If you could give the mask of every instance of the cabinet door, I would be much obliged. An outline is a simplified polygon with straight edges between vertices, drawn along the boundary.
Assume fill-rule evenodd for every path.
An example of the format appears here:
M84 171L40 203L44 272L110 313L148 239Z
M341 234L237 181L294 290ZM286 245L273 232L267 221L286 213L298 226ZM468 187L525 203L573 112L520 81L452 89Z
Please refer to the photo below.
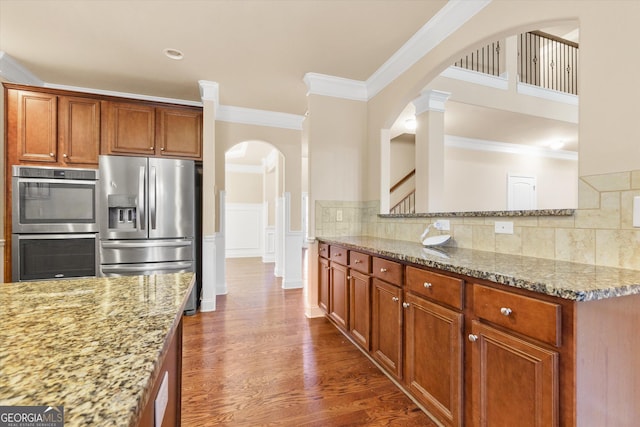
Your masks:
M17 126L16 130L17 136L17 151L18 161L56 163L57 159L57 95L26 91L17 91Z
M541 347L476 321L472 321L472 333L469 337L472 355L473 420L480 426L558 427L559 392L558 353Z
M329 286L330 276L329 261L324 258L318 258L318 272L319 276L318 285L318 305L325 313L329 313Z
M62 155L62 162L72 165L78 164L87 165L97 165L100 145L100 100L78 97L72 97L60 96L58 112L59 126L59 148Z
M348 303L349 299L348 294L348 290L347 267L333 262L330 263L330 288L329 295L330 299L329 312L330 317L341 327L346 331L348 327Z
M202 111L193 109L167 108L156 108L156 120L157 124L156 133L156 153L161 156L186 158L202 160Z
M462 396L463 360L462 353L463 331L463 314L408 293L405 296L405 359L405 378L408 389L422 404L446 426L462 426Z
M155 108L149 105L133 103L123 103L103 101L103 136L106 140L106 147L105 154L126 154L150 156L155 154Z
M350 309L349 324L349 331L354 340L367 350L370 350L371 296L371 278L366 275L350 269L349 284L349 305Z
M401 302L402 291L400 288L384 282L374 277L372 284L372 336L371 340L373 357L394 376L398 379L402 379L402 330L403 326L402 321L403 315Z

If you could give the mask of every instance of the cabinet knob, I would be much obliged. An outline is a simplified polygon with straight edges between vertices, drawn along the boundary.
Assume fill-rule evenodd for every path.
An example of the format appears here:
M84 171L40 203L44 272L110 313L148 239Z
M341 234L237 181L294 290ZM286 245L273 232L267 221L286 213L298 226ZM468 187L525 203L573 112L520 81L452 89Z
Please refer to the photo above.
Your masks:
M500 309L501 314L503 314L505 316L509 316L512 312L511 308L503 307Z
M410 303L404 302L402 303L404 304L402 304L404 308L406 308L410 307Z
M468 336L468 340L471 342L476 342L478 338L478 336L473 334L469 334Z
M163 147L162 146L160 150L163 151L166 149Z
M430 288L432 287L432 283L428 282L424 282L423 284L424 288Z
M361 263L361 260L357 259L353 261L355 262L353 263L357 264Z
M385 268L380 268L380 272L385 273L383 272L387 272L387 269Z
M54 153L50 152L49 155L50 157L54 157Z
M154 147L152 146L148 149L153 150L154 150Z
M392 296L392 301L394 302L398 302L399 300L399 298L394 296L393 298Z
M347 278L347 280L351 280L352 276L348 275Z
M65 152L63 155L64 158L68 158L68 156Z

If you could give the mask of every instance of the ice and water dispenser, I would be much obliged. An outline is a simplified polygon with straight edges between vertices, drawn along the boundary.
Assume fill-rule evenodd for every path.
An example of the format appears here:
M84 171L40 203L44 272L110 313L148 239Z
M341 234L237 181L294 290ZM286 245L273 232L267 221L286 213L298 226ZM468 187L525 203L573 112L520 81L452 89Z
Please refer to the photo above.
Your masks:
M137 195L117 195L108 195L108 207L109 229L120 230L136 230L138 214L137 209Z

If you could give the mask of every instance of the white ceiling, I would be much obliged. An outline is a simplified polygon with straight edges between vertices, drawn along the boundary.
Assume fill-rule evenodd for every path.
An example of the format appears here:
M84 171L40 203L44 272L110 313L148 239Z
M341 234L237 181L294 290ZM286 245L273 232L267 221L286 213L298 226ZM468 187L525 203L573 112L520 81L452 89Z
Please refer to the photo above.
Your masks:
M198 80L216 81L219 85L220 103L225 105L303 115L307 108L304 75L309 72L365 81L446 4L445 0L127 0L0 0L0 48L43 81L50 84L196 101L200 100ZM497 141L539 140L552 129L570 133L569 124L449 102L447 106L447 133ZM178 61L167 58L162 52L166 47L184 51L184 59ZM546 31L568 33L576 28L555 28ZM510 126L493 126L485 133L489 120ZM577 144L577 126L573 125L575 138Z
M302 80L306 72L311 72L358 80L366 80L445 4L446 0L156 0L0 0L0 49L15 59L42 80L48 83L196 101L200 100L198 80L216 81L220 86L220 104L303 115L306 110L306 87ZM163 55L164 48L180 49L185 58L178 62Z

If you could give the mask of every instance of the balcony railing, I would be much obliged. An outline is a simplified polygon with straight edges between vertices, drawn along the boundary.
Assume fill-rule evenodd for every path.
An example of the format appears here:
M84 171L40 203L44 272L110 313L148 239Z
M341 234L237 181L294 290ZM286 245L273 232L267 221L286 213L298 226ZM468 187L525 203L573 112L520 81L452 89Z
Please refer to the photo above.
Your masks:
M498 76L500 75L500 53L501 49L499 41L496 41L477 49L477 50L466 55L454 63L454 66L491 75Z
M518 64L518 73L521 82L549 89L577 95L578 56L579 44L537 31L519 34L517 46ZM496 41L480 48L462 57L454 63L454 66L498 77L505 67L504 62L504 55L509 52L502 52L502 46L500 41Z
M577 80L577 71L579 45L575 43L544 33L536 31L522 34L518 37L518 71L521 82L572 94L578 95Z

